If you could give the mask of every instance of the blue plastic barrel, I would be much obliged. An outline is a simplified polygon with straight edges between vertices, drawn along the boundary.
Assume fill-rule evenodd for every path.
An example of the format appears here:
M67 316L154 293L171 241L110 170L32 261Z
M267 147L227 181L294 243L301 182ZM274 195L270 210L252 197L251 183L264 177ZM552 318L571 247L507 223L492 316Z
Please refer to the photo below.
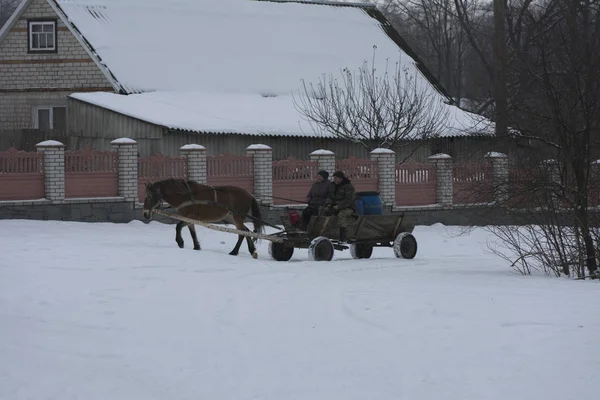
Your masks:
M358 195L355 201L355 211L357 215L364 215L364 203L362 199L358 198Z
M357 192L355 204L356 212L359 215L383 215L383 206L381 198L379 192L372 191L370 192Z

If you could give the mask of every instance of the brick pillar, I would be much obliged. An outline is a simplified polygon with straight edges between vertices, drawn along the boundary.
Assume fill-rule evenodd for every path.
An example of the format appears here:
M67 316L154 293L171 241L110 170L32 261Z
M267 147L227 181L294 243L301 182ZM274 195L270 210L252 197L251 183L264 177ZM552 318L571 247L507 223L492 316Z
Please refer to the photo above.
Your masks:
M51 140L41 142L36 145L38 152L42 152L44 155L44 162L45 196L48 200L55 201L59 201L65 199L65 145L60 142Z
M440 205L447 206L453 204L453 161L451 156L446 154L441 153L429 157L430 162L436 165L436 179L437 183L436 190L436 203Z
M561 184L561 179L560 166L557 160L553 159L548 159L540 162L540 169L544 171L544 175L547 180L547 185L549 192L547 200L551 203L552 207L556 208L560 208L560 199L557 191Z
M508 199L508 181L509 177L508 158L506 154L494 152L490 152L485 155L485 158L490 160L492 164L492 167L494 202L505 203Z
M309 156L311 161L317 161L319 166L319 170L324 170L328 172L330 177L332 176L335 171L335 153L329 150L320 149L312 152Z
M126 201L131 201L138 202L138 152L137 143L135 140L127 138L119 138L111 142L111 147L118 152L119 161L118 172L118 190L119 196L124 197Z
M396 202L395 194L396 196L395 168L396 154L393 150L382 148L376 148L371 153L371 160L378 162L379 173L378 184L380 196L384 205L391 206L395 206Z
M187 167L188 179L203 184L207 184L207 164L206 147L196 144L188 144L181 147L180 150L181 154L187 158Z
M272 193L273 179L272 180L273 171L272 148L266 145L260 144L253 144L247 148L247 155L253 157L254 165L254 195L262 205L273 205Z

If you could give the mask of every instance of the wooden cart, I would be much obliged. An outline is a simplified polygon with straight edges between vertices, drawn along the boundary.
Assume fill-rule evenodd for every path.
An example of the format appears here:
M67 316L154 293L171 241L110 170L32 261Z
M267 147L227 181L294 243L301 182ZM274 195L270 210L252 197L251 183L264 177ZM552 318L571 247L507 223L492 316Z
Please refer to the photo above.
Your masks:
M335 250L349 250L354 259L367 259L371 257L374 247L391 247L397 258L413 259L417 252L417 242L413 235L414 223L402 215L368 215L358 216L348 229L345 242L340 242L336 216L313 216L305 232L291 223L289 211L281 214L281 221L285 230L271 234L256 233L248 231L244 231L202 222L160 210L154 210L155 213L171 218L193 224L197 224L215 230L270 241L269 252L272 258L278 261L288 261L292 256L295 248L304 248L308 249L310 261L330 261L333 257Z
M396 257L410 259L415 258L417 251L417 243L413 234L414 224L404 218L404 214L398 215L366 215L358 216L354 222L348 227L345 243L340 242L336 216L313 216L305 232L291 224L289 212L281 213L281 221L285 229L283 232L271 235L284 240L272 241L269 246L269 252L272 258L278 261L288 261L292 256L295 248L307 248L309 252L309 259L316 261L330 261L333 257L335 250L343 250L350 249L351 256L356 259L367 259L371 257L374 247L391 247Z

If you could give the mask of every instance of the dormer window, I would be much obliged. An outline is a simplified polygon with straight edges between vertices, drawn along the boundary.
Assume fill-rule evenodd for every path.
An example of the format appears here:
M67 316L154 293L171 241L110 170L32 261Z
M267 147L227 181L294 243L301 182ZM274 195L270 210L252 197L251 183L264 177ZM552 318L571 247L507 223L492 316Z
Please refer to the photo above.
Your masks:
M56 52L57 48L56 43L56 20L30 20L28 23L28 38L29 52Z

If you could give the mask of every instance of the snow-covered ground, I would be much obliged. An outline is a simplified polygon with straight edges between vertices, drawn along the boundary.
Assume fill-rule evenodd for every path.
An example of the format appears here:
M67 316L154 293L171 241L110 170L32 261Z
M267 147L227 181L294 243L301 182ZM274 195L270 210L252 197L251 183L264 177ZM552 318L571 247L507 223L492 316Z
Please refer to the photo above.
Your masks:
M185 230L186 249L180 250L174 242L174 225L134 222L127 224L2 220L0 224L0 400L72 400L232 399L383 400L592 399L600 392L600 286L595 282L517 276L500 259L485 252L486 231L476 230L467 236L453 237L457 230L439 225L414 229L420 251L414 260L397 260L390 249L376 249L371 260L352 260L347 252L337 252L333 262L308 262L306 250L298 250L287 264L269 260L266 241L260 244L258 261L251 258L244 245L238 257L228 256L236 237L198 227L203 251L192 251L189 235Z

